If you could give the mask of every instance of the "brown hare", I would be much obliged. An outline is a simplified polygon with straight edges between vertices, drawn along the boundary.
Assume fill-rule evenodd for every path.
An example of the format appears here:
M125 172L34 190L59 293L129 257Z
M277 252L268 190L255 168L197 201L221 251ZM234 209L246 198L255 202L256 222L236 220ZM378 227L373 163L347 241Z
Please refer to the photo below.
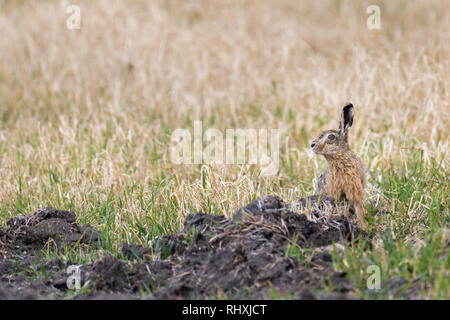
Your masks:
M366 223L364 219L364 209L362 205L362 201L366 182L366 176L365 169L359 157L350 149L348 141L348 129L353 125L354 108L352 103L347 103L342 110L339 128L338 130L327 130L320 134L311 144L312 151L316 154L324 156L327 161L327 167L320 176L317 181L316 190L319 195L328 195L333 197L338 200L349 200L355 211L363 229L366 230Z

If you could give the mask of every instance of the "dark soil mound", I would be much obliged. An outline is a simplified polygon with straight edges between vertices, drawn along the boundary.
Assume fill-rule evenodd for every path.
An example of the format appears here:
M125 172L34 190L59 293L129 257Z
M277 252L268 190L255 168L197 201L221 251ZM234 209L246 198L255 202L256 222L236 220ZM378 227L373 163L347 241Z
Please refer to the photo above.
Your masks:
M360 232L358 226L340 214L332 198L302 198L295 206L285 204L281 199L275 196L266 196L237 211L232 219L228 220L222 216L214 216L200 212L186 216L183 231L158 238L148 247L125 243L119 257L109 254L91 264L80 267L81 284L91 289L89 294L77 298L134 298L143 290L152 293L147 297L156 299L225 297L242 298L270 298L274 296L283 296L304 299L327 298L352 298L353 289L344 273L334 271L331 267L332 257L326 248L333 242L343 242L358 239ZM16 248L41 247L48 242L77 244L97 242L100 238L99 232L89 226L78 226L74 213L47 208L26 216L19 216L9 220L7 229L0 228L0 248ZM36 294L45 294L49 290L67 291L67 280L69 276L66 271L71 262L57 260L47 267L55 271L40 283L40 289L36 289ZM29 297L31 293L11 294L11 289L4 289L0 280L0 294L8 295L12 298ZM0 269L5 272L12 269L11 260L0 258ZM27 263L40 263L45 269L48 262L31 262L31 257ZM303 213L294 212L296 205Z
M2 239L4 244L12 243L19 248L24 245L27 247L41 247L50 240L58 245L64 243L69 244L73 244L77 242L90 243L99 241L100 237L100 233L89 225L80 225L76 223L76 216L74 212L61 210L57 210L48 206L46 209L39 210L28 216L22 215L12 218L7 221L8 229L0 229L0 242Z
M53 284L54 279L50 280L43 279L35 281L36 274L43 270L48 277L64 272L71 262L58 259L46 260L42 254L42 250L48 249L59 250L64 244L73 246L82 244L89 246L98 244L101 239L100 233L89 225L79 225L76 221L76 216L74 212L55 209L47 206L44 210L39 210L30 215L20 215L7 220L7 228L0 227L0 299L28 299L43 298L52 299L56 298ZM66 283L62 286L66 289Z
M309 220L305 215L292 212L279 197L267 196L237 211L233 219L228 220L221 216L212 216L201 212L187 216L182 232L157 239L150 248L125 244L122 249L122 256L132 262L123 261L110 255L92 266L86 268L89 280L99 289L115 292L133 292L143 287L151 288L155 298L186 298L215 296L220 295L241 298L270 298L270 291L299 298L346 298L348 293L352 290L343 273L333 271L330 267L333 257L325 250L319 250L313 254L301 253L303 248L323 247L335 242L344 242L358 237L359 228L341 216L337 218L336 223L326 227ZM330 280L333 292L321 292ZM289 251L296 251L304 257L293 256Z

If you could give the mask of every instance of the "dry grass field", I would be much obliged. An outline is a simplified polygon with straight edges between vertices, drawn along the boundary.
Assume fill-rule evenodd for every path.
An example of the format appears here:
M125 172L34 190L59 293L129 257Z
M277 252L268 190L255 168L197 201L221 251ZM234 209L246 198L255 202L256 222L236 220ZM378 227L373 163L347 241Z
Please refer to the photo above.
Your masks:
M418 279L422 298L450 298L448 154L450 127L450 1L343 1L337 0L305 1L227 0L207 1L46 1L2 0L0 9L0 225L13 216L47 206L76 211L83 222L92 224L102 232L107 250L116 252L125 241L146 245L157 236L178 231L188 213L200 211L231 217L235 210L264 195L275 194L289 202L314 193L315 179L325 167L325 161L312 153L309 146L311 140L324 129L338 128L340 108L351 100L355 106L355 121L350 133L350 143L367 167L369 184L365 198L369 228L375 236L371 251L346 248L345 259L334 263L335 269L347 271L352 279L364 286L366 276L361 270L371 263L382 265L383 280L398 275L412 282ZM171 133L178 128L193 130L195 120L202 120L203 130L214 128L224 132L230 128L280 129L279 167L275 175L263 176L259 165L225 165L175 164L170 159ZM368 30L366 8L371 4L380 5L381 29ZM66 26L69 4L77 4L81 10L81 29L70 30Z

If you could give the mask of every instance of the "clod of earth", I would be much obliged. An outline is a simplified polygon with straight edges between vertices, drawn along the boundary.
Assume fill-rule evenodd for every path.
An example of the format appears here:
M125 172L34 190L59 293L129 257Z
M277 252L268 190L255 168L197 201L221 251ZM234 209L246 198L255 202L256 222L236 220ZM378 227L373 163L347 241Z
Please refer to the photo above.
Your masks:
M39 210L28 216L21 215L10 219L6 222L9 227L6 231L0 231L0 235L3 233L8 242L18 244L32 245L36 247L42 246L50 239L57 244L65 243L70 244L78 242L92 243L100 240L100 233L88 225L80 225L76 223L76 216L74 212L61 210L57 210L48 206L46 209Z
M56 276L68 267L72 263L58 258L47 261L42 254L42 250L49 248L58 250L64 245L77 245L98 246L101 241L101 234L89 225L79 225L76 221L76 216L74 212L55 209L48 207L28 215L20 215L12 218L7 221L8 228L0 227L0 299L30 299L43 298L52 299L56 298L52 280L44 279L34 280L36 270L44 270L48 276Z

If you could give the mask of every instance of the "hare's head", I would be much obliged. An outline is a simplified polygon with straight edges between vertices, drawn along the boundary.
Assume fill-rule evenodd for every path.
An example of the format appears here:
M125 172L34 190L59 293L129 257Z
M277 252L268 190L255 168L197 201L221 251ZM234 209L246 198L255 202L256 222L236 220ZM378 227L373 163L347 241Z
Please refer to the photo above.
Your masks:
M338 130L327 130L321 133L316 139L312 141L311 146L313 152L317 154L326 156L327 155L339 154L349 150L348 137L347 138L348 129L352 126L353 122L354 108L352 103L347 103L343 108L341 114L340 124Z

